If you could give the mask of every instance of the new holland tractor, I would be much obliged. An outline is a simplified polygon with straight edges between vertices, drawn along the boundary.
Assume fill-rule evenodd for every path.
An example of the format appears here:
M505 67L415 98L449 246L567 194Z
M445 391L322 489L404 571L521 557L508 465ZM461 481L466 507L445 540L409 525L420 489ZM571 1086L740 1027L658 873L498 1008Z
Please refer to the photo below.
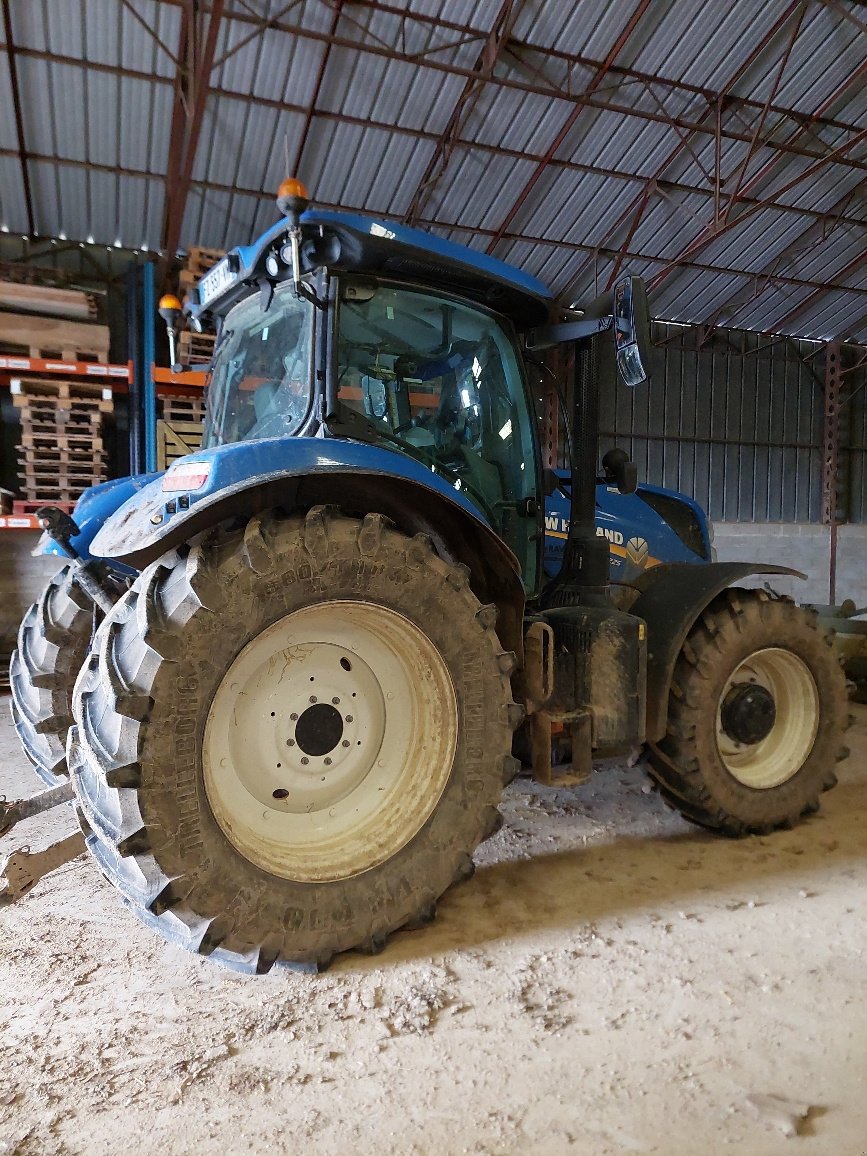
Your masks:
M24 619L11 669L15 722L24 747L50 789L33 800L5 805L4 823L73 797L82 830L35 869L22 854L7 866L7 899L84 845L135 915L168 939L240 969L264 973L277 963L322 969L338 951L380 951L391 932L431 920L441 894L472 873L474 849L500 826L500 793L520 769L517 749L543 784L586 779L593 760L646 748L649 770L663 796L691 821L726 835L769 832L813 811L832 784L848 713L840 665L814 617L769 591L737 587L747 576L792 573L779 567L712 561L706 520L693 502L637 483L625 453L610 451L597 478L599 351L632 387L647 380L649 329L643 283L631 277L566 319L543 283L507 264L399 224L309 208L304 187L290 179L279 190L280 221L251 246L233 250L203 277L186 310L191 326L216 325L203 447L160 474L110 483L83 496L72 518L46 509L43 523L68 561ZM569 471L544 470L529 371L536 352L559 343L574 345ZM179 303L161 303L173 329Z

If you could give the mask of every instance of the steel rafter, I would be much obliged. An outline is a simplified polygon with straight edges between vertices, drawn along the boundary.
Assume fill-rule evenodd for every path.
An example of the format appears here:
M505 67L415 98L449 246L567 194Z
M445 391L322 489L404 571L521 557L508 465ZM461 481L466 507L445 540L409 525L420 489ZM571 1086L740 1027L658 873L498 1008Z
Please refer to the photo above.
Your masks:
M487 246L487 253L493 253L540 178L582 113L584 106L578 103L569 113L544 156L537 164L533 172L495 232L494 236ZM597 69L586 88L586 95L591 96L607 76L612 65L650 5L651 0L640 0L629 20L616 39L605 59Z
M28 163L28 154L25 141L20 93L16 63L16 49L14 44L11 21L10 0L2 0L4 34L12 97L17 149L20 166L28 226L28 232L31 236L36 233L36 227Z
M668 262L666 257L638 251L624 251L619 248L607 248L524 233L508 233L503 240L511 242L526 242L536 247L594 256L608 262L615 262L622 253L626 260L662 266ZM730 267L724 270L712 265L695 261L684 262L682 267L699 272L728 273L734 278L747 278L752 281L759 277L777 285L812 290L826 290L828 286L826 282L786 275L780 272L756 274L748 270ZM29 158L34 162L47 162L70 168L88 170L137 179L160 179L158 174L127 167L120 167L31 153ZM200 180L192 180L189 187L273 202L273 190ZM430 218L420 218L417 223L426 228L452 230L471 236L492 237L495 230L472 225ZM837 285L836 289L867 299L867 288ZM317 205L324 209L338 209L343 206L317 200ZM10 149L0 149L0 157L17 157L17 151ZM387 217L389 212L372 207L368 210L371 215Z
M777 324L780 329L784 330L793 323L795 319L811 308L826 290L817 288L805 299L788 312ZM835 281L839 281L864 267L867 262L867 255L862 251L841 269L837 271L832 275Z
M729 215L722 223L717 220L713 221L672 260L672 268L677 266L679 258L692 256L708 244L722 236L748 219L764 203L760 200L732 220ZM812 164L797 177L775 190L773 196L777 198L815 174L837 157L841 157L867 136L867 130L856 131L853 125L849 131L856 134L828 151L822 159ZM743 196L750 194L766 179L779 164L780 157L777 153L733 195L728 207L729 214L733 204ZM867 73L867 59L865 59L823 103L817 111L819 115L837 102L852 85ZM672 270L665 269L655 276L649 288L658 288ZM803 126L790 140L795 141L808 131Z
M492 75L495 65L507 43L522 0L504 0L499 10L474 66L477 78L466 80L462 91L442 132L438 138L423 175L417 186L403 219L406 224L413 224L422 212L436 184L445 172L454 149L461 140L461 131L467 121L486 82Z
M802 6L804 0L793 0L758 43L752 49L724 86L723 92L714 103L709 105L702 118L705 122L713 119L715 134L717 166L714 187L714 214L718 217L720 196L719 147L722 128L722 107L725 96L767 49L781 29ZM689 145L691 133L684 136L679 134L679 140L655 171L647 180L644 188L624 210L603 238L603 244L610 243L631 215L632 221L622 248L628 250L629 246L653 194L659 190L659 184L665 172ZM609 277L607 288L611 287L622 266L622 259L618 259ZM586 262L576 273L576 282L583 272Z
M166 199L161 241L167 260L171 260L178 247L209 88L209 80L214 61L218 34L225 0L212 0L208 12L203 11L197 0L187 0L184 6L186 17L181 23L178 59L182 62L177 77L172 124L172 141Z
M718 306L706 323L712 326L719 324L723 317L746 305L751 304L765 293L770 284L774 284L785 266L798 256L820 244L826 243L835 230L843 225L846 219L844 215L855 195L856 190L845 193L826 213L825 221L808 227L788 244L766 267L753 274L749 286L728 298ZM789 318L800 312L806 301L776 325L783 331ZM827 290L828 282L816 286L811 296L811 301ZM832 276L838 280L852 271L849 266ZM832 287L843 290L849 288L834 281ZM861 225L867 239L867 221ZM858 260L864 259L860 254Z
M548 81L535 84L504 74L491 74L489 84L558 99L579 106L593 107L652 122L682 127L713 136L715 128L680 116L662 116L658 113L605 99L598 93L574 92ZM275 19L271 26L301 40L309 40L344 48L354 53L364 53L411 64L448 75L473 79L473 69L432 59L428 56L398 50L391 46L329 33ZM465 34L468 40L484 40L486 31L443 21L369 0L357 0L366 7L390 14L407 21L414 21ZM711 103L719 94L712 90L628 69L610 67L612 77L618 76L701 96ZM603 62L517 42L511 48L565 60L577 67L600 69ZM771 150L819 159L822 154L804 146L780 145L770 140L763 143ZM773 105L770 111L790 118L800 125L809 117L799 111ZM752 132L724 129L722 138L750 142ZM762 109L762 102L732 96L731 105ZM233 10L224 19L256 24L256 18ZM828 126L851 131L853 126L827 118L822 122ZM867 163L846 159L840 163L867 171ZM185 0L159 0L160 3L178 5Z
M305 111L303 125L293 159L286 176L299 177L301 170L301 162L315 113L332 47L330 43L324 46L311 99ZM331 4L333 11L330 27L330 32L332 36L336 33L339 23L343 6L345 0L334 0Z

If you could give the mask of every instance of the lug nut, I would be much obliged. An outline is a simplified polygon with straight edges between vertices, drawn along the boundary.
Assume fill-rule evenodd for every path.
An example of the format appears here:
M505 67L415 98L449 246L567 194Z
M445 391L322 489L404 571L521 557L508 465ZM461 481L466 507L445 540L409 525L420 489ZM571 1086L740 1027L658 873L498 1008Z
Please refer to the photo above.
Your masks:
M318 700L316 696L310 696L310 700L309 698L310 703L316 703Z
M290 720L293 721L297 721L299 717L297 713L294 712L290 714Z
M345 719L346 723L352 723L353 721L353 716L351 715L347 715Z
M286 745L289 747L294 747L295 743L295 740L291 739L288 739Z
M349 748L350 744L349 740L343 740L342 745L345 748Z
M340 701L339 697L333 697L331 701L332 701L332 704L337 705L341 702Z
M309 763L309 759L305 756L306 757L302 757L300 761L301 761L302 765L306 765Z
M332 762L331 758L327 757L324 760L324 764L329 766L333 763Z

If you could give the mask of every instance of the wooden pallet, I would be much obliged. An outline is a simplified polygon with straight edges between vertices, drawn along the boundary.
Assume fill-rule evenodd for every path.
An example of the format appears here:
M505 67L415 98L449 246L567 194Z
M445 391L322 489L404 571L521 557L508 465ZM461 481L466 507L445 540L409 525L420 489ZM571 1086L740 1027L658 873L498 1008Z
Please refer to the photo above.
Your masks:
M91 431L91 426L76 433L75 427L58 427L50 432L39 431L28 424L22 427L19 445L24 451L49 452L55 449L86 452L92 451L97 454L102 454L104 450L104 442L101 436L95 436Z
M164 471L176 460L201 448L203 428L200 422L166 421L162 420L157 422L157 468Z
M68 399L113 401L112 390L100 382L86 381L73 381L50 378L11 378L10 391L13 396Z
M70 510L85 491L93 484L97 484L105 479L97 479L94 483L78 482L62 486L55 484L42 483L32 487L23 487L25 495L25 504L34 510L44 505L49 505Z
M212 360L214 351L215 335L211 334L198 334L191 331L185 331L180 334L178 342L178 356L181 364L188 365L208 363Z
M39 420L45 420L45 415L58 415L55 420L59 422L69 421L72 416L110 414L113 410L113 402L98 398L50 398L17 394L12 397L14 406L22 411L22 416L26 414L39 415ZM58 416L62 414L71 415L67 417Z
M43 358L62 358L66 360L107 362L109 358L109 331L107 326L60 320L52 318L0 312L0 352Z
M193 275L197 279L214 267L225 255L225 250L193 246L189 249L184 268L185 273Z
M84 465L90 466L100 464L106 456L104 452L81 442L71 446L49 448L42 446L37 448L18 446L19 465L23 468L28 469L43 465L47 468Z
M22 437L26 435L40 435L53 438L58 442L63 438L70 442L73 438L77 441L102 437L102 415L98 413L92 414L66 410L49 410L45 412L37 411L22 411Z
M194 396L168 396L161 399L161 417L168 422L179 421L202 422L204 415L204 396L200 393Z

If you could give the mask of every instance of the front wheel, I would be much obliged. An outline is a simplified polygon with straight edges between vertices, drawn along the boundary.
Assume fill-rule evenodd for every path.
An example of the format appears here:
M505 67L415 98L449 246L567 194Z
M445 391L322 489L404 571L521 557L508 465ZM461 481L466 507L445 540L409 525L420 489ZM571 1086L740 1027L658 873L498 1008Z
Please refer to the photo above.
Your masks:
M76 583L74 567L67 563L51 578L36 603L29 608L19 628L17 647L10 661L10 682L14 725L24 750L40 778L49 786L55 786L67 775L66 742L72 719L72 696L75 680L89 648L93 628L94 608L90 598Z
M789 826L818 807L820 794L837 783L833 765L848 753L840 740L849 720L845 680L829 639L818 630L815 615L760 591L728 590L713 602L694 625L677 662L671 688L667 735L649 750L649 769L665 798L693 822L735 836Z
M509 679L514 657L502 651L494 630L496 609L481 605L468 586L466 569L438 558L427 538L407 538L374 513L359 523L320 507L303 517L256 516L239 531L217 530L206 541L150 566L102 624L76 687L71 763L90 848L104 873L119 888L136 914L174 941L245 970L264 971L279 961L322 967L336 952L354 948L375 952L395 929L432 917L437 897L472 870L472 851L500 824L497 806L503 784L515 773L509 745L521 712L512 702Z

